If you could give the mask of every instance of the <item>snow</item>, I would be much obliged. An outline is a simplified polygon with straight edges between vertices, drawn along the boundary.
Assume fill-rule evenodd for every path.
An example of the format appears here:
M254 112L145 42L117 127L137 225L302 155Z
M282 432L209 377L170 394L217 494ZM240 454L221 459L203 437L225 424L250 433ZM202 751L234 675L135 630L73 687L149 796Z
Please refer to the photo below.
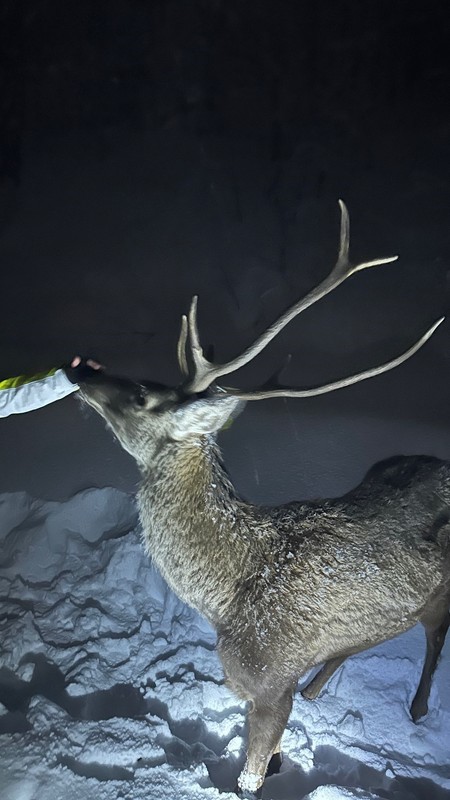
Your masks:
M215 635L206 622L174 596L142 550L134 496L113 488L90 489L63 501L37 500L22 492L0 494L0 591L3 603L0 684L0 784L2 800L114 800L162 800L201 800L235 798L233 791L244 756L244 707L223 685L221 668L214 649ZM422 629L417 629L347 661L314 702L304 700L298 691L283 742L284 760L281 773L266 780L262 797L280 800L306 797L312 800L441 798L450 797L450 768L448 752L450 737L450 647L447 643L432 686L429 715L415 726L407 713L419 676L425 649Z

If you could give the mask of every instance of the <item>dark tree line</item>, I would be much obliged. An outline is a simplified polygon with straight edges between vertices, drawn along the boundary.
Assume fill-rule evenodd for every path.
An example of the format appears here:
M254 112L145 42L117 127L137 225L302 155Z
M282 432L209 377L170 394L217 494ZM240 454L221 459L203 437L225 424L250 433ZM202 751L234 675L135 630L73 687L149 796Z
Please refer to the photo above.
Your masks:
M439 0L418 3L411 0L321 0L315 3L303 0L108 0L4 0L0 5L0 179L20 180L21 146L24 135L121 125L145 129L186 128L200 135L246 135L266 140L273 161L289 158L303 126L368 137L385 125L423 125L447 112L447 4Z

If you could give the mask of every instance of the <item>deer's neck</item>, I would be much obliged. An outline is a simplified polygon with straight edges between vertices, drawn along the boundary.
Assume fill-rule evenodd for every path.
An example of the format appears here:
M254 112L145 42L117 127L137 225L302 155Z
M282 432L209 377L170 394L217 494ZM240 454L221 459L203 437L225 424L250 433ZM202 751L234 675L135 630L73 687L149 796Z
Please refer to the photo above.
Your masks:
M166 443L152 465L145 473L139 496L139 502L145 545L166 580L184 601L196 608L213 623L225 617L237 583L248 563L248 542L244 533L248 507L239 499L221 462L220 453L214 441L208 437L202 437L191 443Z

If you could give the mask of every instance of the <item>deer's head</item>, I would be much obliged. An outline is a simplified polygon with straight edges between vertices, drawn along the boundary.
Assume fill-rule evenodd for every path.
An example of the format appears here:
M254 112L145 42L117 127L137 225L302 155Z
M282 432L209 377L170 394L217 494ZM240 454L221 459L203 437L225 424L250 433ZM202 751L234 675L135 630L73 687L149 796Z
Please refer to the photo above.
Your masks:
M238 356L225 364L213 363L206 358L200 343L197 322L197 297L193 298L188 316L183 316L178 344L178 361L183 380L177 389L149 382L137 383L127 379L110 377L103 373L97 373L81 385L82 396L110 425L124 448L141 464L146 464L165 441L193 441L202 436L216 434L231 418L239 413L246 401L277 397L308 397L329 392L375 376L394 368L412 356L430 337L444 318L439 319L412 347L392 360L359 373L325 385L306 389L294 389L280 385L274 381L262 389L248 392L217 384L218 379L236 371L251 361L296 316L330 292L355 272L394 261L397 256L353 264L349 261L349 217L345 204L339 200L341 212L340 248L337 261L328 277L292 306L261 334L259 338Z
M241 398L220 391L200 394L186 394L182 387L175 389L147 381L139 383L125 378L111 376L99 371L80 385L82 398L104 418L119 440L124 449L132 455L141 466L145 466L166 441L185 442L197 440L202 436L215 435L233 417L240 413L245 403Z

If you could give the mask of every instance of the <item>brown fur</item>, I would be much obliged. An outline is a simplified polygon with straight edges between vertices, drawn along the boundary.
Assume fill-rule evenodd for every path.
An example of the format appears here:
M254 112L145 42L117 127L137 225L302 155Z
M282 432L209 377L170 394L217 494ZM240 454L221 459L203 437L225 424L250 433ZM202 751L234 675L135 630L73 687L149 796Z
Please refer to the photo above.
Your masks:
M316 664L326 664L302 693L312 699L346 657L399 634L421 621L427 633L427 652L423 673L410 711L414 721L426 713L431 680L449 623L450 571L450 465L428 457L400 457L375 465L356 489L340 499L292 503L276 508L256 507L241 500L224 470L215 440L216 433L241 405L237 397L216 395L186 399L174 390L147 386L142 406L142 386L101 375L81 387L84 398L105 418L123 445L137 460L143 475L139 498L144 543L167 581L183 600L200 611L218 631L218 650L230 689L250 703L248 761L239 781L241 789L254 791L262 784L271 755L276 752L291 709L293 692L299 677Z

